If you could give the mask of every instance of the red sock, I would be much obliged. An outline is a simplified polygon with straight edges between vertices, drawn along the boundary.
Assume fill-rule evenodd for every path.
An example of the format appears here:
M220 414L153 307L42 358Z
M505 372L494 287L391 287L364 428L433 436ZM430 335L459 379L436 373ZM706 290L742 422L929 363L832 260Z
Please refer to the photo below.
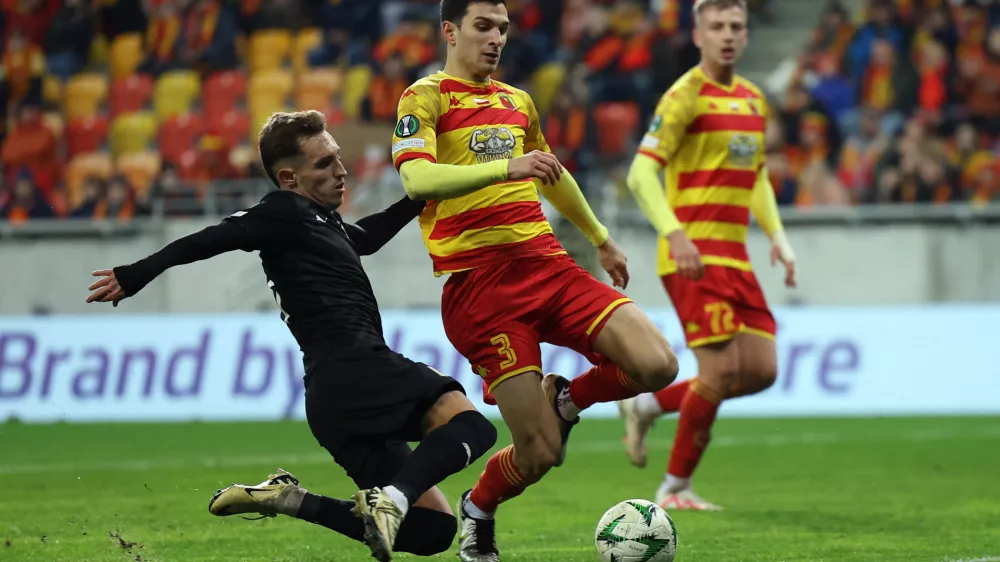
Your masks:
M688 390L690 385L690 379L689 379L668 386L656 393L654 395L661 408L664 413L672 413L680 411L682 401Z
M489 459L483 472L470 494L469 498L474 505L484 512L491 513L495 511L500 503L520 495L528 484L514 463L514 450L512 444L497 452Z
M680 417L677 432L668 467L668 474L682 478L689 478L697 466L709 442L711 427L715 419L722 397L719 393L702 385L695 379L690 385L680 406Z
M645 392L644 388L630 379L627 374L608 360L597 365L587 372L572 380L569 389L570 397L574 405L583 410L597 403L610 402L631 398Z

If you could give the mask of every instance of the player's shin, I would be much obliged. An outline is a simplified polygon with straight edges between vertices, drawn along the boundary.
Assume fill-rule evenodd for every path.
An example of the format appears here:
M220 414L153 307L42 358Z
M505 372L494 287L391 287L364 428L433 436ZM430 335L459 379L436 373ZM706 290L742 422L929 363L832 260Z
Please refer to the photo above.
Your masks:
M669 482L667 492L672 494L689 486L689 480L701 459L710 439L711 427L715 420L718 409L724 395L720 392L707 386L697 379L693 379L680 406L680 417L676 436L670 459L667 473Z
M514 447L510 445L495 453L488 461L484 471L469 495L465 507L466 511L473 517L477 519L492 519L494 513L499 505L504 502L520 495L530 483L514 463Z
M457 414L448 422L432 430L426 435L389 486L383 489L404 513L422 494L448 477L462 470L485 454L496 442L497 434L495 426L477 411L469 410Z
M286 514L327 528L358 541L363 542L365 526L363 521L355 516L352 510L355 505L353 501L345 501L305 492L296 511Z
M663 413L672 413L680 411L682 402L689 389L690 379L675 383L651 395L655 399L652 401L643 401L643 408L646 413L654 413L654 408L658 407L657 415Z

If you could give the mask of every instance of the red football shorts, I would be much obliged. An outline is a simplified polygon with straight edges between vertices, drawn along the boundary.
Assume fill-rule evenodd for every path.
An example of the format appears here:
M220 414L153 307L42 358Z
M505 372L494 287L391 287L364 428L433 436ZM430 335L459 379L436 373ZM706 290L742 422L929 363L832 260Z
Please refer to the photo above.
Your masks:
M569 348L580 353L596 364L602 357L593 350L593 342L615 309L631 301L620 292L595 278L566 255L559 255L524 258L452 274L444 286L442 301L442 314L445 331L452 344L470 363L473 370L484 379L485 398L503 380L532 371L542 372L541 342Z
M676 310L689 347L695 347L729 340L739 333L748 333L774 339L777 327L755 275L752 271L720 266L706 265L704 277L694 282L675 273L662 277L663 284Z

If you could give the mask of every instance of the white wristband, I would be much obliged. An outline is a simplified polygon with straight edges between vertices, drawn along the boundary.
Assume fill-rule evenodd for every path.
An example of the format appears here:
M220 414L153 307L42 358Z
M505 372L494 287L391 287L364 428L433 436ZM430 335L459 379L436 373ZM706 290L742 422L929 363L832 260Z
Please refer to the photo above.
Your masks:
M795 261L795 254L788 240L784 231L782 230L774 233L771 239L772 243L779 248L779 251L782 257L786 261Z

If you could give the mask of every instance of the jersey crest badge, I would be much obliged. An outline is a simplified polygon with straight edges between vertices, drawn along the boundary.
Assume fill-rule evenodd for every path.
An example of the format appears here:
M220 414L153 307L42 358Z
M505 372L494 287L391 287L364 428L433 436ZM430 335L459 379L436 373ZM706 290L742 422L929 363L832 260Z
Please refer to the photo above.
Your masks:
M651 122L649 126L648 133L657 133L662 127L662 123L663 119L661 115L655 115Z
M513 111L517 109L517 105L511 96L505 93L501 93L498 97L502 105L509 110Z
M417 133L420 127L418 119L413 114L409 114L402 117L397 124L395 130L395 134L397 137L404 138L409 137Z

